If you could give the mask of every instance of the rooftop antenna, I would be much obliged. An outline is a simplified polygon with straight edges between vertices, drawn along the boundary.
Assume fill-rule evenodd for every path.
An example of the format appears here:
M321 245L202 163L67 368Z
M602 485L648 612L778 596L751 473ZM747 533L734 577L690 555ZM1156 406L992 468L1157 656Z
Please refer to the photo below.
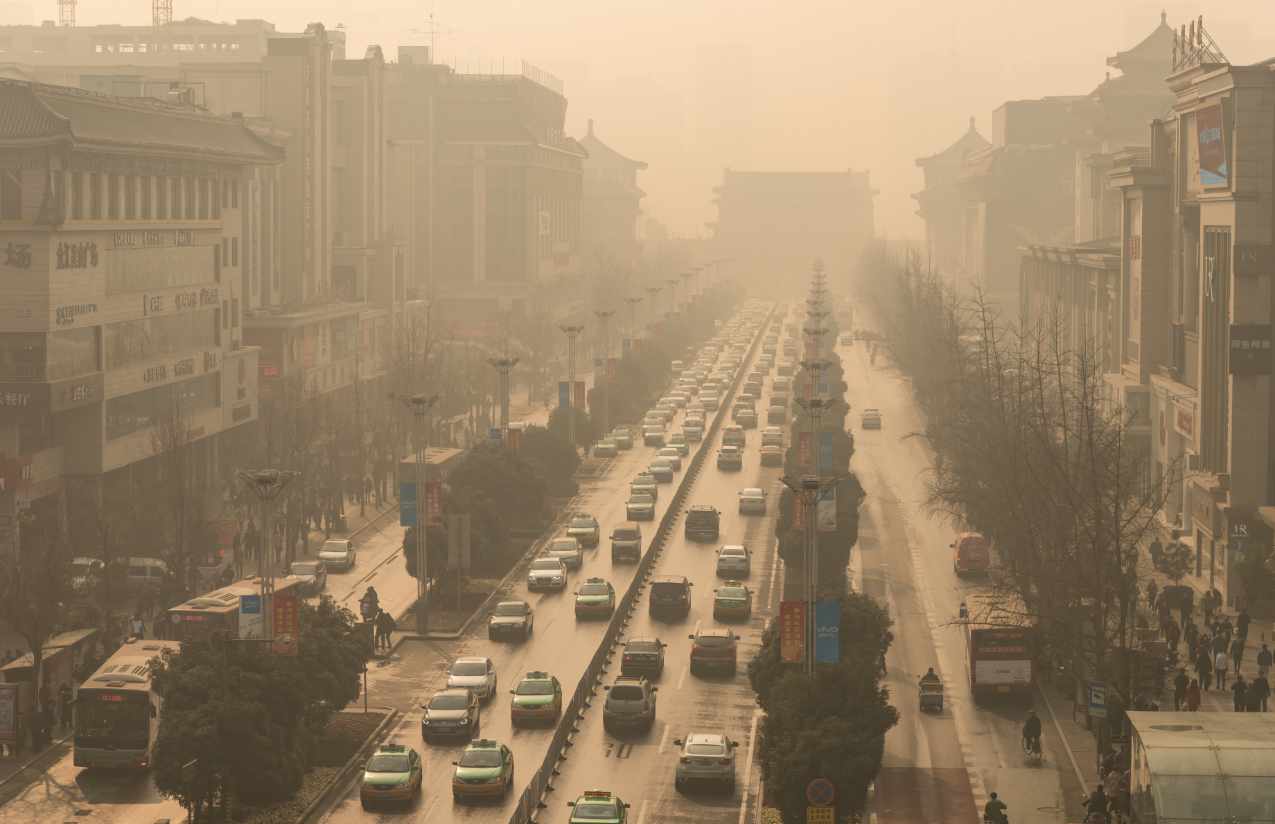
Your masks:
M76 15L76 0L58 0L59 25L65 27L74 27Z
M152 16L153 26L158 27L166 26L172 22L173 12L172 0L152 0Z
M438 25L434 9L435 4L431 3L431 9L427 17L427 27L424 29L411 29L412 34L423 34L428 35L429 39L430 62L436 64L440 62L437 58L437 36L440 34L452 34L456 33L456 29L445 28Z

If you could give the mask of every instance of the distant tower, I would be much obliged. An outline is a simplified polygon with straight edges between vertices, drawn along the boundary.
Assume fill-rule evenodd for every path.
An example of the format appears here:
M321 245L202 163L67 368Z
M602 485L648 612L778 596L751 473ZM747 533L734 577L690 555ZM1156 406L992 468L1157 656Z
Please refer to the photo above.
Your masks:
M58 0L59 25L66 27L75 27L76 4L76 0Z
M152 9L153 25L156 27L164 26L172 22L173 11L172 0L152 0ZM61 3L66 0L60 0Z

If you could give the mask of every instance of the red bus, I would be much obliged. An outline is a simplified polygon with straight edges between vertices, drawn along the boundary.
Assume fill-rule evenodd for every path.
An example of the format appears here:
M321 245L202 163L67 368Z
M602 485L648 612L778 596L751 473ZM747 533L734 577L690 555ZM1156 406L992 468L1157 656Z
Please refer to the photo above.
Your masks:
M976 700L996 695L1022 695L1031 692L1034 682L1034 628L1027 626L976 626L965 624L970 686Z

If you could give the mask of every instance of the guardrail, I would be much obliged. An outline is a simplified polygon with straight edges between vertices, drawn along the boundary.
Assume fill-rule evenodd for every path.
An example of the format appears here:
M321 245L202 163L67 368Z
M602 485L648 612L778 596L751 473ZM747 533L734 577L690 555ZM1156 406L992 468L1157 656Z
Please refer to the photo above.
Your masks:
M545 758L524 790L509 820L509 824L528 824L534 820L535 813L546 806L543 801L544 795L552 790L552 779L559 774L558 765L567 758L565 751L571 747L585 710L590 705L623 632L627 626L640 596L651 576L653 567L662 553L671 530L681 513L681 509L724 421L746 371L740 368L694 455L665 512L629 586L620 600L601 642L575 688L547 749ZM743 361L744 367L751 362L774 314L773 305L765 322L761 325Z

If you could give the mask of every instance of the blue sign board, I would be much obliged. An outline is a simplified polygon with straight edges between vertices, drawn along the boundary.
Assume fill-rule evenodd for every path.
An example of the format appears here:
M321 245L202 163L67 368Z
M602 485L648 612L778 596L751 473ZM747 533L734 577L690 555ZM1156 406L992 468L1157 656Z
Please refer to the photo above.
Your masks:
M560 381L558 387L558 400L559 408L565 409L570 407L570 389L569 382L565 381Z
M412 482L399 482L399 496L400 526L415 526L417 522L417 501L416 484Z
M240 596L240 614L260 614L261 610L261 595L249 595L245 594Z
M824 431L819 433L818 444L817 473L831 470L833 465L834 445L834 433L830 431Z
M489 440L497 444L503 441L503 434L501 428L497 427L489 428Z
M815 661L819 663L836 664L839 660L839 641L840 601L824 598L815 603Z

